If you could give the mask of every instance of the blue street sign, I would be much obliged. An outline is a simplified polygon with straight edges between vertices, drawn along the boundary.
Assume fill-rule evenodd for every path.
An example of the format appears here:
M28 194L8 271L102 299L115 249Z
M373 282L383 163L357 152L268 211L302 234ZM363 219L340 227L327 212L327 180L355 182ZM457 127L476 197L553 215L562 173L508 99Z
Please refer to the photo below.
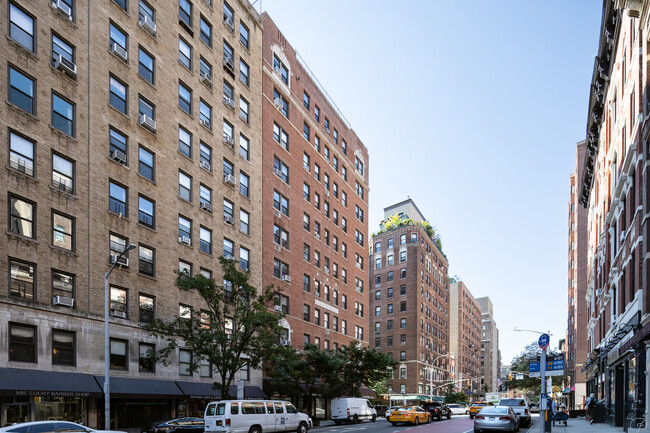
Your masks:
M564 370L565 367L565 363L564 359L560 359L554 360L547 361L546 366L546 372L551 371ZM540 372L540 362L538 361L536 362L529 362L529 372Z
M548 334L542 334L539 339L538 342L539 347L543 350L545 350L548 346L550 342L550 339Z

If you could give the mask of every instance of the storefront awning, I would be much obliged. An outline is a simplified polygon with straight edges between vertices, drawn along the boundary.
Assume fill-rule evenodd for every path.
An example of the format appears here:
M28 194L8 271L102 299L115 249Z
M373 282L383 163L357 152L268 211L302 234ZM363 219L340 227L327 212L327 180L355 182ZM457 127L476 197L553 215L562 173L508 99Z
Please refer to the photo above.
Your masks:
M49 371L26 369L0 368L0 394L16 396L66 397L101 397L103 393L101 388L95 380L94 375L68 372Z
M126 397L131 398L150 398L154 399L183 398L183 393L173 380L159 380L141 379L110 376L110 391L111 397L122 398ZM95 376L97 383L103 387L104 380L104 376Z
M212 383L200 382L190 382L176 381L177 385L183 393L185 398L192 399L216 400L221 399L221 393L219 389L213 389ZM258 386L244 386L244 399L268 399L268 396ZM233 399L237 398L237 385L231 385L230 390L230 398Z

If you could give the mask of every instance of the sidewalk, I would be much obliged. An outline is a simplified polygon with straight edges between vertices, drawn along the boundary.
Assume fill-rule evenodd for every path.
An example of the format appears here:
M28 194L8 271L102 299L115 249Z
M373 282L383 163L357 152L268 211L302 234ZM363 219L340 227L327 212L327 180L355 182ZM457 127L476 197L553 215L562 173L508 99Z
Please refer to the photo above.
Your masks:
M595 423L591 424L583 418L570 418L566 427L557 422L555 426L552 426L552 432L563 433L561 432L574 433L623 433L623 427L613 427L606 423ZM535 431L539 431L539 427L536 423L530 430L529 428L530 433L534 433Z

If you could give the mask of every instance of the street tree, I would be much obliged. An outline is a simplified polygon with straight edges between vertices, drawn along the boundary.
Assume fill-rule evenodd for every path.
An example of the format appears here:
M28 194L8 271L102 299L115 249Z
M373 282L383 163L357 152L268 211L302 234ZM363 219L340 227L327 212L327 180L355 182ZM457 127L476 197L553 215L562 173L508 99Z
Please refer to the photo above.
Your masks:
M517 389L523 394L529 393L538 394L541 392L541 383L539 377L528 377L530 361L538 361L541 353L537 340L525 346L521 353L513 358L511 365L511 372L512 378L505 382L506 386L509 390L513 389ZM559 386L566 380L566 376L553 376L552 384ZM554 356L562 355L557 351L548 349L547 352L547 359ZM517 379L517 373L524 376L520 379Z
M461 392L454 392L455 385L452 383L447 386L447 391L445 395L445 402L448 404L461 404L465 405L469 403L469 395L461 391Z
M177 273L176 286L183 292L197 292L203 300L205 305L195 308L190 306L182 308L178 316L171 320L156 319L142 327L153 335L161 338L166 342L166 346L151 354L151 360L155 362L159 361L166 365L168 358L179 345L191 351L192 357L188 368L190 372L198 370L202 361L207 361L217 374L219 380L213 384L213 388L220 390L222 398L230 398L230 387L238 371L247 366L254 368L259 367L264 357L271 357L277 349L277 336L280 330L279 321L283 315L273 310L274 300L278 293L269 286L260 292L249 283L249 273L240 271L237 267L235 260L220 257L219 261L223 272L223 286L217 285L213 279L207 278L200 274L192 276L185 271Z

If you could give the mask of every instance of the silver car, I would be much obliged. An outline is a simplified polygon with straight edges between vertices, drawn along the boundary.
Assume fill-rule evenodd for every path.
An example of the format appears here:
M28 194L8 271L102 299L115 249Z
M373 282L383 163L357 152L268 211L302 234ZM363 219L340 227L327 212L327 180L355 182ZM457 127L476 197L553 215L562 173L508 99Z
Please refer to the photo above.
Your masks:
M485 406L474 418L474 433L479 433L484 430L498 431L515 432L519 430L519 422L518 417L511 407L501 406Z
M70 433L127 433L122 431L96 430L73 422L52 420L50 421L39 421L20 423L10 425L0 428L0 433L57 433L61 432Z

